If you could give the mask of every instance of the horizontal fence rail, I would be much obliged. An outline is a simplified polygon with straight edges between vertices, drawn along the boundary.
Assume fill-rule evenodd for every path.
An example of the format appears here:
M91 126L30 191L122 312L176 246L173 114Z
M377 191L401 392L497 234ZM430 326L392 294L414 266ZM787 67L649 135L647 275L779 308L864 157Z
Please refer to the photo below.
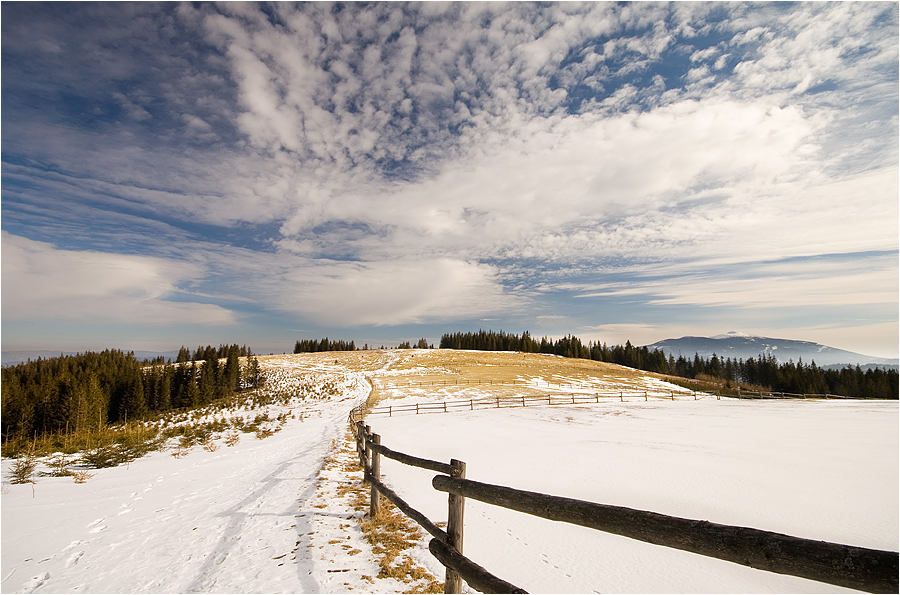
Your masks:
M506 581L495 576L485 569L459 553L454 549L437 539L433 539L429 544L429 550L444 566L457 572L472 588L484 593L498 594L507 593L528 593L528 592Z
M370 473L364 474L364 480L377 489L379 493L390 501L407 516L415 521L433 537L443 543L447 542L448 536L446 532L440 528L423 514L413 508L401 498L392 490L383 484Z
M567 522L647 542L729 561L762 570L805 578L849 588L878 593L898 591L898 553L811 540L750 528L732 526L668 516L657 513L588 502L444 476L436 476L432 482L435 489L555 521Z
M452 469L451 465L398 452L379 444L374 444L370 447L386 457L397 461L407 465L435 471L441 473L450 474Z

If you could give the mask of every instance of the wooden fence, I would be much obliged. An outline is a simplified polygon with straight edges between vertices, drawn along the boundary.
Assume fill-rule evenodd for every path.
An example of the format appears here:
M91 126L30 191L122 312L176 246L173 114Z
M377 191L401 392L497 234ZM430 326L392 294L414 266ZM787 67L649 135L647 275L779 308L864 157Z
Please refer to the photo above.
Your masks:
M446 568L445 593L461 593L463 579L473 588L484 593L527 593L518 587L496 576L463 555L464 506L467 498L552 520L571 523L647 542L733 562L754 568L874 593L898 593L898 553L799 538L772 532L668 516L656 513L519 490L465 479L465 463L454 459L447 464L395 451L381 444L381 438L360 420L364 409L356 408L350 415L365 481L371 485L370 515L376 516L380 509L380 497L385 497L430 534L429 550ZM448 521L445 531L411 506L381 481L380 456L439 473L432 481L432 488L448 493Z
M391 416L395 414L410 413L420 414L494 408L504 408L546 405L569 405L599 403L611 400L625 401L657 399L674 400L687 398L695 400L712 396L704 393L687 393L638 391L640 392L616 391L607 393L582 394L576 393L567 394L527 395L496 397L485 397L446 401L417 403L402 405L393 405L372 408L367 411L366 415L386 415Z
M382 415L409 414L446 413L455 411L536 406L543 405L579 405L613 401L619 401L680 400L696 400L714 397L718 400L725 396L718 393L662 391L608 391L606 392L534 395L525 395L494 397L485 397L455 400L416 403L401 405L390 405L368 409L366 415ZM832 395L752 392L739 392L731 397L742 399L851 399Z
M556 383L536 379L530 382L517 380L465 379L439 380L416 382L408 381L404 384L394 383L393 388L430 388L456 386L515 386L527 388L554 390L564 392L579 388L587 393L599 394L601 398L613 398L619 391L594 392L596 385L585 383L560 382ZM742 399L827 399L856 400L884 400L864 397L829 394L806 394L742 389L738 388L711 390L699 393L720 397L730 397ZM699 392L685 388L685 392L665 391L648 391L651 397L669 399L672 395L679 396L695 395ZM633 395L638 398L646 393L643 391L627 391L626 396Z

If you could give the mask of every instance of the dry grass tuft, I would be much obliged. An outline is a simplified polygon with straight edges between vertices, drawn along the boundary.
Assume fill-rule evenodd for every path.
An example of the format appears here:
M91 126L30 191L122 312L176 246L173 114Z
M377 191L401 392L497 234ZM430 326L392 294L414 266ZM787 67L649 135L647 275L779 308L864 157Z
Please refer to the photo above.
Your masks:
M431 573L417 564L406 552L418 545L421 535L420 529L415 525L389 502L384 501L379 515L375 518L365 518L360 523L366 540L372 547L372 551L379 559L379 569L378 578L392 578L414 587L404 593L442 593L445 585L436 579Z
M403 593L443 593L444 584L416 562L409 554L409 550L418 546L422 535L420 528L410 519L405 516L389 501L382 499L381 512L375 520L368 516L370 501L370 486L362 481L362 470L355 452L355 441L349 431L341 445L337 447L335 454L326 461L325 468L338 471L343 479L336 487L336 496L344 500L355 512L365 540L370 546L379 566L377 579L394 579L403 583L410 588ZM349 554L354 556L362 551L354 548ZM374 583L372 577L364 575L362 579Z

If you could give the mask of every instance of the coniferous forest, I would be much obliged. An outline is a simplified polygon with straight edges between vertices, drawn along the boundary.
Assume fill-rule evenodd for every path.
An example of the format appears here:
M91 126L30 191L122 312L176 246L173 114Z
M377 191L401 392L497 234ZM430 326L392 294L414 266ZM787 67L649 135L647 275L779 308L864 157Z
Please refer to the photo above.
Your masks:
M356 348L354 341L347 342L342 340L335 341L329 340L327 337L320 340L297 340L294 347L293 353L321 352L328 351L354 351Z
M262 381L258 361L248 348L235 345L198 347L194 352L182 346L174 365L162 358L140 363L133 354L115 350L31 361L2 369L2 441L97 429L116 422L141 419L168 410L202 406L246 388L257 387ZM577 337L569 335L557 340L535 339L527 331L519 335L483 330L476 332L444 334L439 348L541 353L613 363L647 371L692 379L719 381L731 387L740 383L779 392L802 394L829 394L864 398L897 399L900 382L897 370L862 370L857 366L832 371L801 362L781 363L772 355L744 359L666 357L664 352L630 344L611 346L593 342L584 343ZM325 339L296 341L294 353L356 350L355 343ZM417 347L428 347L424 338L420 340ZM246 366L239 365L241 357L247 358Z
M481 330L476 332L444 334L440 343L440 348L515 351L551 354L618 364L646 371L692 379L713 380L734 384L741 383L777 392L800 394L830 394L843 396L884 399L898 399L900 376L896 370L877 369L864 371L858 367L849 367L839 370L826 370L811 363L793 362L781 363L772 355L737 360L714 357L704 359L695 354L694 358L666 356L662 350L634 346L630 343L609 347L605 344L590 342L586 345L577 337L570 335L552 342L545 337L538 341L526 331L520 336L507 333Z
M4 443L12 439L30 439L50 434L90 431L118 422L142 419L149 415L175 409L201 406L246 388L258 386L262 381L258 362L247 347L221 345L218 349L211 346L199 347L194 353L183 346L174 365L161 358L147 362L139 362L133 354L115 350L36 360L2 369L2 435ZM240 357L249 358L242 370Z

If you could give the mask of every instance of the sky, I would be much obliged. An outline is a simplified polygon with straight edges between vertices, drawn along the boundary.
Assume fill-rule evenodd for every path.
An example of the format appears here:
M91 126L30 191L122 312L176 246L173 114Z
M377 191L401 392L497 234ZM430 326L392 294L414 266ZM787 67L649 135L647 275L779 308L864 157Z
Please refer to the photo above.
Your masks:
M686 335L708 336L731 331L816 342L880 357L898 357L898 111L898 4L881 2L793 3L273 3L2 3L2 349L172 350L184 345L241 343L264 353L290 351L296 340L327 336L380 347L423 337L437 344L442 333L483 329L639 345Z

